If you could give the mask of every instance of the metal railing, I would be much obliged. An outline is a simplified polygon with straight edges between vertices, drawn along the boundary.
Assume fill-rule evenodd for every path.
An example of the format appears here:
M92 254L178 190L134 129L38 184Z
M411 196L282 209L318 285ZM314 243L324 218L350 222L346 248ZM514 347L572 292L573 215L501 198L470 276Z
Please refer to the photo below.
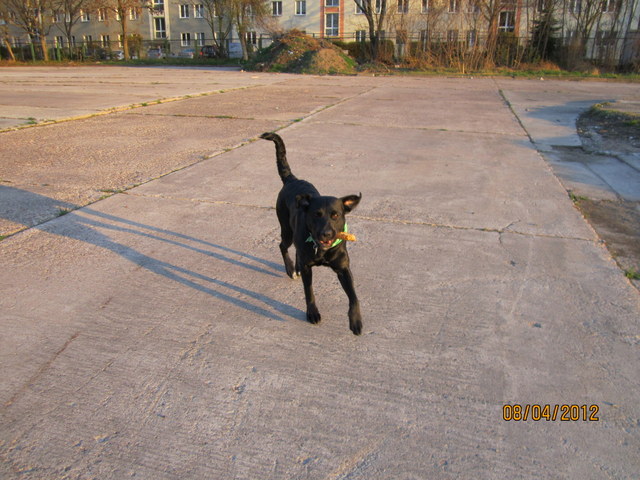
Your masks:
M511 34L493 36L479 35L474 32L449 32L427 34L423 32L403 32L383 35L379 50L380 59L387 62L405 62L409 64L454 67L464 70L472 70L488 65L514 67L543 60L530 38L516 37ZM627 38L607 37L605 41L592 38L582 45L564 44L563 39L555 39L555 51L553 60L573 69L582 62L614 69L625 66L637 70L640 65L640 32L632 32ZM204 59L212 57L201 51L203 46L215 45L212 38L196 39L165 39L150 40L132 39L129 43L129 57L136 59L162 59L167 58ZM117 41L107 42L95 41L70 46L56 43L47 44L48 58L53 61L92 61L125 59L123 45ZM363 40L360 33L352 32L339 37L323 37L337 44L355 58L366 62L369 49L368 40ZM12 44L12 54L18 62L44 59L42 47L39 43ZM267 47L275 40L268 34L259 34L251 37L248 43L252 51ZM225 44L226 55L238 58L242 55L239 38L228 38ZM12 56L3 44L0 48L0 59L6 60ZM309 35L318 38L322 36L318 33Z

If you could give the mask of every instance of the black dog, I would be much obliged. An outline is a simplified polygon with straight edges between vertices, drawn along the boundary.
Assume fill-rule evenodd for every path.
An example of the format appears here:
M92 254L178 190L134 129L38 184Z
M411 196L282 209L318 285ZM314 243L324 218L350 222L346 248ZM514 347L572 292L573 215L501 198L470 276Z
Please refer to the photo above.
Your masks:
M292 174L287 160L284 143L278 134L266 132L260 138L273 141L276 147L277 168L284 185L279 193L276 205L277 216L281 227L281 239L280 248L287 273L292 279L301 274L303 282L307 307L307 318L310 323L316 324L322 319L316 305L312 285L312 267L322 265L331 267L337 274L339 280L349 299L349 323L351 331L358 336L362 330L362 325L359 302L354 289L352 274L350 270L346 242L336 238L338 233L345 231L345 214L351 212L360 202L361 196L352 195L341 198L320 195L316 188L310 183L299 179ZM287 249L294 243L296 250L296 259L295 268Z

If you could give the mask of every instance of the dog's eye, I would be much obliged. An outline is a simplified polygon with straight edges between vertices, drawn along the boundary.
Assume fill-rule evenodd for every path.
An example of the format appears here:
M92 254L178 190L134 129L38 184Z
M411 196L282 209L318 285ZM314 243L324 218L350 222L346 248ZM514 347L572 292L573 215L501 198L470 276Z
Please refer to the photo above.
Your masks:
M331 218L335 220L335 218L336 220L339 216L337 212L332 212L331 214Z

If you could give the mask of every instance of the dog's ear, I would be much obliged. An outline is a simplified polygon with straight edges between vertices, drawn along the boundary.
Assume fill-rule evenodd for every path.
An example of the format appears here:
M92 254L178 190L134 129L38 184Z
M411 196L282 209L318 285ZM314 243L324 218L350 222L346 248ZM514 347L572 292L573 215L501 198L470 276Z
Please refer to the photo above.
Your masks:
M296 203L297 207L302 209L306 212L308 210L310 203L311 195L309 194L301 194L296 196Z
M356 207L359 203L362 197L362 196L361 192L359 196L354 195L350 195L345 197L342 197L341 200L344 206L345 212L348 213L355 209Z

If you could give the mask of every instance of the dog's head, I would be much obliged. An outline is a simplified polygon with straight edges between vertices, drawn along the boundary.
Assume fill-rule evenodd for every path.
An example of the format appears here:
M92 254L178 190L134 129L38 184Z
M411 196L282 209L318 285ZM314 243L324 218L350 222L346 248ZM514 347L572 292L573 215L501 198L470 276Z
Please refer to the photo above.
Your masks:
M305 213L307 227L313 240L320 250L327 250L332 247L338 233L344 231L345 221L345 215L355 209L363 195L351 195L341 198L326 196L311 196L307 194L296 196L298 208L302 209Z

